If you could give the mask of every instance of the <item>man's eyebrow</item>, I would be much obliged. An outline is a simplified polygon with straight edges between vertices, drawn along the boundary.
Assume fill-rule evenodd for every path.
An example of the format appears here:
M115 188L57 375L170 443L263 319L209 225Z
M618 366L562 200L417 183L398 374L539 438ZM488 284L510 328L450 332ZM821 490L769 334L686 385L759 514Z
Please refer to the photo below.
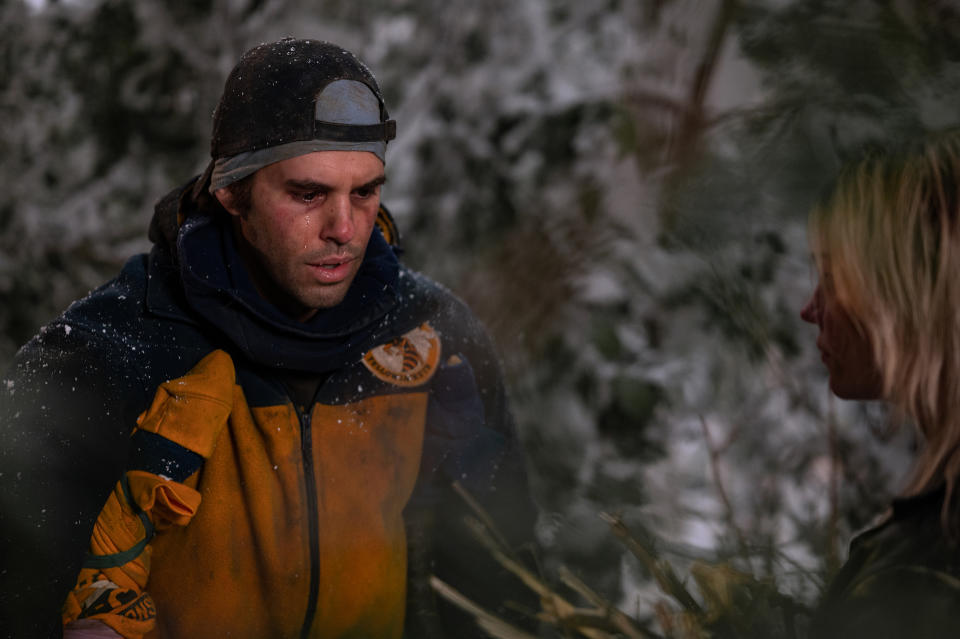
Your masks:
M285 186L292 189L308 191L327 191L331 190L331 186L312 180L303 180L289 179L285 181Z
M329 191L333 188L326 184L312 180L303 180L289 179L284 182L287 188L306 191ZM364 184L354 188L354 191L359 190L375 188L382 185L386 182L386 175L381 175L376 178Z
M380 176L369 182L356 188L355 190L373 189L386 183L387 180L385 175L380 175Z

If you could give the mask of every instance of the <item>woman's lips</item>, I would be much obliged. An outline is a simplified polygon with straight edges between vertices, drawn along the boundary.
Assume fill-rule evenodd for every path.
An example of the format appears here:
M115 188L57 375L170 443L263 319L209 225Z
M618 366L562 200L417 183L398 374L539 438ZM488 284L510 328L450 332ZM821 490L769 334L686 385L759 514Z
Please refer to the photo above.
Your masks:
M826 349L821 344L818 338L817 344L816 344L821 356L821 361L826 365L829 359L829 355Z

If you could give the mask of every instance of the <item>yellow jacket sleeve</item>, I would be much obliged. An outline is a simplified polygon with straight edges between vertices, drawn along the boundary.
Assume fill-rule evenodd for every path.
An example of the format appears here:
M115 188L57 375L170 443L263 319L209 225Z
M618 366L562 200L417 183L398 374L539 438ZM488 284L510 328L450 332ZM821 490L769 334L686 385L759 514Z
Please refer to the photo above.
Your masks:
M201 503L201 494L187 483L196 483L185 477L172 478L160 472L132 468L119 480L99 515L91 535L88 554L73 590L69 593L62 610L62 619L65 626L79 619L97 619L124 637L139 639L152 630L156 622L156 609L147 589L149 579L152 551L150 542L154 535L174 526L187 526ZM150 408L141 415L131 437L163 437L165 455L180 449L186 457L209 458L230 415L235 373L229 356L222 351L215 351L206 357L187 375L161 385Z

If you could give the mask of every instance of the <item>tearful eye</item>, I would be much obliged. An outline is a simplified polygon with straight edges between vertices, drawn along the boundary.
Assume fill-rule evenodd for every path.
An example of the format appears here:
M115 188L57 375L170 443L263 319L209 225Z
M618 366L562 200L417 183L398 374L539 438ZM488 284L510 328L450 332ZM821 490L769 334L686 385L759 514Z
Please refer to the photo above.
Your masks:
M310 192L304 193L300 195L300 199L305 202L312 202L320 195L319 192L313 191L315 192Z

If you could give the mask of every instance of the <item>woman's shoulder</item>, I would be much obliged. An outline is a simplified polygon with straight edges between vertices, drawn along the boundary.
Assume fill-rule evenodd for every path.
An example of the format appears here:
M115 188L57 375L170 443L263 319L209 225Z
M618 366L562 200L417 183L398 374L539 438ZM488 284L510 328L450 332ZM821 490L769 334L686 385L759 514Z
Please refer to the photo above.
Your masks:
M857 568L855 576L860 580L867 579L888 571L900 572L904 570L915 572L923 568L960 576L960 529L950 536L944 527L942 514L946 489L941 487L922 494L893 500L889 514L882 523L857 536L851 543L849 565Z
M895 500L886 521L855 538L851 544L849 558L832 582L820 607L811 637L933 637L952 636L960 627L960 542L947 534L940 523L944 492L940 489L919 496Z

